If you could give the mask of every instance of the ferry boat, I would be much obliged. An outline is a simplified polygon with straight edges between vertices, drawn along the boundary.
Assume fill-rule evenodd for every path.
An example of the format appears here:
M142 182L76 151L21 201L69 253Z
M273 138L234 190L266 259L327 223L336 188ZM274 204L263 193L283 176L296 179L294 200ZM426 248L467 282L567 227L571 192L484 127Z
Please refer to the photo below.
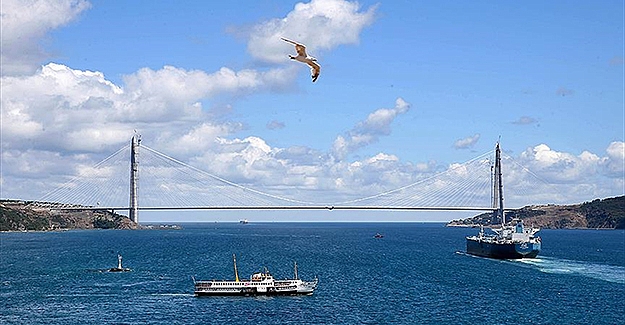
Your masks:
M236 255L233 256L235 276L235 280L217 280L197 281L193 277L194 285L194 292L195 296L246 296L269 295L312 295L318 284L318 279L316 278L312 281L304 281L298 278L297 263L295 263L294 270L294 279L274 279L266 267L263 272L254 273L249 280L240 280L238 274L236 263Z
M466 237L467 253L474 255L492 258L505 259L535 258L539 253L541 249L541 238L534 235L541 229L532 227L526 229L521 219L514 219L515 225L510 224L506 224L505 212L503 208L503 192L500 150L499 143L497 143L495 153L493 205L497 207L495 211L501 220L501 224L500 228L490 228L494 234L485 234L481 225L479 235Z
M122 267L122 257L119 253L118 255L118 266L113 268L111 268L107 271L110 272L127 272L131 271L131 269Z

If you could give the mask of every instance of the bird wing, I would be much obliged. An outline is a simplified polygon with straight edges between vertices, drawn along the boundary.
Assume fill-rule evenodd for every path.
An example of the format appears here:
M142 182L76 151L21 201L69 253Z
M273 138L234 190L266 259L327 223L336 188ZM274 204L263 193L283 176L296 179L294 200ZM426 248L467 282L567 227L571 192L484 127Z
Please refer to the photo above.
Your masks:
M301 44L294 41L281 37L282 40L292 44L295 45Z
M296 46L295 47L295 48L298 55L306 57L307 55L305 51L306 46L302 44L285 38L280 38L283 40Z
M319 64L316 62L312 60L308 59L306 62L310 67L316 71L320 71L321 68Z
M311 81L315 82L317 79L320 73L321 68L319 64L317 62L310 60L306 60L306 62L311 68L311 75L313 80Z

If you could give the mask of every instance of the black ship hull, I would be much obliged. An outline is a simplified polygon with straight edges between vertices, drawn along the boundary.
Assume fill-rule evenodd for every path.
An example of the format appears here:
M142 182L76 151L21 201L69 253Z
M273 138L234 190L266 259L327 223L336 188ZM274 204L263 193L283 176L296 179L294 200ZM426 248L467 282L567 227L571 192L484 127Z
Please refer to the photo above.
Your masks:
M511 259L534 258L539 254L541 247L541 242L503 243L481 240L473 238L467 238L467 253L473 255L498 259Z

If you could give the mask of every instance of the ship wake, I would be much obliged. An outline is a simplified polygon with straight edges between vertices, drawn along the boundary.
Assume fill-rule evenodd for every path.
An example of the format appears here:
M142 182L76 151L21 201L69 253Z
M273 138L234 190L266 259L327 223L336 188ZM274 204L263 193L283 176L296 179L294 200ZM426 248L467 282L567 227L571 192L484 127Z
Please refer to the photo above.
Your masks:
M615 283L625 284L625 267L605 264L599 264L590 262L570 260L547 257L541 257L539 258L512 260L508 260L513 263L520 263L535 268L544 273L562 274L566 274L589 277L592 278Z

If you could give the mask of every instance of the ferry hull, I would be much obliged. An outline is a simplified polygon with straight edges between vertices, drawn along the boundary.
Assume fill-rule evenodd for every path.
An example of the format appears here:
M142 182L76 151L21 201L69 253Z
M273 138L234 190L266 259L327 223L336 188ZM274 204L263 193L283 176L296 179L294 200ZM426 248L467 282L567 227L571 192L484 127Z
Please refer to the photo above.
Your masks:
M237 292L216 292L196 291L194 295L198 297L203 296L285 296L308 295L312 295L314 292L302 292L292 291L270 292L261 292L251 291L247 292L243 291Z
M511 259L534 258L539 254L541 247L540 242L530 243L532 242L522 243L500 243L477 240L471 238L467 238L467 253L472 255L500 259Z
M288 288L275 288L277 287L260 288L249 286L225 288L212 288L212 286L207 287L202 282L196 284L194 292L195 296L262 296L307 295L312 295L315 287L308 287L296 288L295 286Z

